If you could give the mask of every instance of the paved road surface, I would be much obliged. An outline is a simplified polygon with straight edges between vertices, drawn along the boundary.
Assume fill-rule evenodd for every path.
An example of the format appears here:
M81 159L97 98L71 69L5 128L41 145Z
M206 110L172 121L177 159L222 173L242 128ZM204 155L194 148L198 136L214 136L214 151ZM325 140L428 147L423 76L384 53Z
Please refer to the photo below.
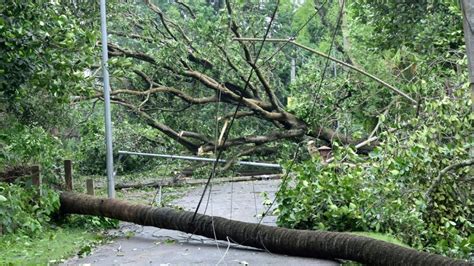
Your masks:
M98 265L187 265L193 264L216 265L300 265L337 265L336 262L279 255L251 248L233 245L223 241L216 242L215 240L176 231L161 229L153 227L145 227L127 223L122 223L118 238L112 243L98 247L90 256L83 258L74 258L66 262L65 265L81 265L85 264ZM273 199L278 186L279 180L266 180L235 183L229 183L213 186L209 202L206 197L199 212L204 213L207 201L206 214L248 222L259 222L257 215L264 212L262 192L267 192L269 198ZM198 187L191 190L182 198L174 201L173 204L180 206L187 210L194 211L202 191L203 187ZM276 217L268 216L263 220L263 224L274 225Z

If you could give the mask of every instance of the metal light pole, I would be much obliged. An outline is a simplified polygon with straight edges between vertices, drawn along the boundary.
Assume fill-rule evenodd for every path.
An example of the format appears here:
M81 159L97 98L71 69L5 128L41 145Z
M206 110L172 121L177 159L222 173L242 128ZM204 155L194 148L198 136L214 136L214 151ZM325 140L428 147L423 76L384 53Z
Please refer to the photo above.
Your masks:
M473 99L474 99L474 2L471 0L463 0L462 4L463 16L463 24L464 32L466 47L468 63L468 67L470 82L470 86Z
M293 84L296 80L296 59L297 58L293 57L291 59L291 66L290 79L290 83Z
M470 83L471 96L471 100L474 101L474 2L471 0L463 0L462 2L463 20L463 24L464 32L466 47L468 63L468 67ZM470 148L470 157L474 159L474 148ZM474 111L474 105L472 105L470 109Z
M105 114L105 125L106 155L107 177L108 198L115 198L115 186L113 170L113 159L112 136L111 114L110 107L110 94L109 92L110 88L108 68L108 53L107 40L106 17L106 0L100 0L101 29L102 57L103 86L104 92Z

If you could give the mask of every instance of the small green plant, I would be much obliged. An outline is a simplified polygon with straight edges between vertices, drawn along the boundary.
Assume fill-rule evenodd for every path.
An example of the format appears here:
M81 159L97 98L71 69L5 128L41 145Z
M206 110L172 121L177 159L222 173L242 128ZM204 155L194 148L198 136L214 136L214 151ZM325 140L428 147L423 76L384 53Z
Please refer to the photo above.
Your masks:
M262 204L267 207L271 205L272 203L272 201L269 196L267 192L263 192L262 191L261 196L263 199L263 200Z
M82 228L90 230L100 230L113 229L118 228L119 222L118 220L105 217L98 216L84 215L77 215L74 214L66 216L66 220L62 221L64 225L72 227Z
M166 244L172 244L176 243L176 240L172 239L165 239L164 242Z

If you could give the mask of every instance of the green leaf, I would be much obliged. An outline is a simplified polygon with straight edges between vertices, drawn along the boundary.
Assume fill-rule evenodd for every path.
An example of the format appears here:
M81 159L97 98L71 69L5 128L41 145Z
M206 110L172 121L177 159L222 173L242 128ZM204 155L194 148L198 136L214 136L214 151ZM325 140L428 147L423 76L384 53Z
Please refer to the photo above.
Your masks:
M400 171L399 173L399 170L393 169L395 170L391 170L390 173L395 176L398 175L399 175Z

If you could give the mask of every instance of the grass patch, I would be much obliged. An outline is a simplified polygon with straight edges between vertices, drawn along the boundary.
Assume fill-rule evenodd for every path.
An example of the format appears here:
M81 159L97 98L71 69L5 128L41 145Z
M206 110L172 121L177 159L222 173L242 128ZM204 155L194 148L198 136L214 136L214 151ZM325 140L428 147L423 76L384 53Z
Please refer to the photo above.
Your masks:
M137 189L122 189L116 190L116 198L139 204L149 205L153 204L155 207L161 196L161 206L167 206L174 200L183 196L192 186L181 186L177 187L167 186L162 188L160 195L158 188L150 187L145 187ZM164 179L168 179L176 175L171 173L178 164L174 163L175 164L159 166L153 169L136 173L116 176L115 184L126 183L143 183L160 181ZM95 183L95 194L99 197L107 197L107 185L105 176L82 176L78 175L74 180L74 188L75 192L85 193L85 183L87 179L93 179Z
M0 265L43 265L59 263L61 260L66 259L74 255L84 253L89 253L93 246L103 241L104 237L99 233L94 233L88 232L80 228L59 227L48 229L40 235L33 237L13 234L0 237Z
M380 240L394 244L408 248L410 248L410 247L394 237L389 235L377 233L369 232L349 232L349 233L357 235L371 238L375 239Z
M371 238L387 242L398 245L403 247L410 248L410 247L394 237L386 234L383 234L371 232L347 232L351 234L352 234ZM355 266L364 265L362 264L357 262L351 261L344 261L343 260L342 265L347 266Z
M161 206L168 206L172 201L177 199L185 195L185 193L191 188L188 186L184 186L180 187L162 187L161 194L161 200L160 197L159 188L126 189L116 191L116 198L121 199L136 203L147 205L151 205L153 201L153 206L158 206L157 203L161 201Z

